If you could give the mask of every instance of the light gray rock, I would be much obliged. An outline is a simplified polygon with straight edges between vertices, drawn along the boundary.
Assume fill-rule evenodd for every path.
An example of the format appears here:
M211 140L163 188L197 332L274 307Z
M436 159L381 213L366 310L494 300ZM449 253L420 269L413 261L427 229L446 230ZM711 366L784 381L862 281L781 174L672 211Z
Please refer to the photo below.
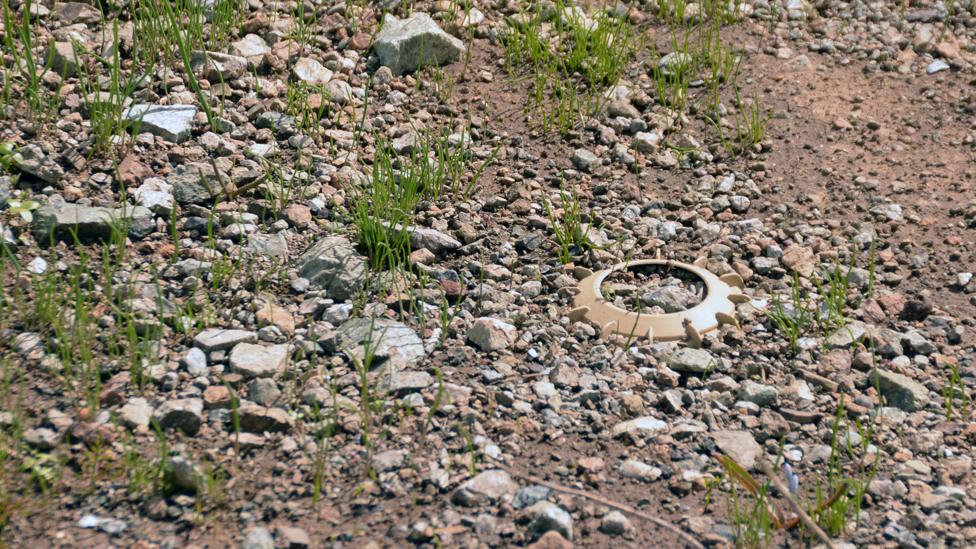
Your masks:
M663 74L668 75L675 74L692 64L693 59L690 54L682 52L671 52L662 57L658 63L658 68Z
M768 406L773 404L776 400L778 396L778 390L772 386L758 383L750 380L746 380L741 384L738 396L738 400L754 403L759 406Z
M174 202L173 187L163 179L157 178L148 178L133 192L133 196L138 204L150 210L157 215L167 217L170 215Z
M619 467L619 472L623 477L640 480L647 482L653 481L661 477L663 472L660 468L649 465L640 461L631 459L623 461Z
M75 52L74 45L69 41L54 42L52 47L51 68L58 75L70 77L76 75L79 64L79 59ZM80 54L84 49L84 45L81 46ZM45 64L42 59L40 65Z
M363 285L366 274L366 258L357 252L351 242L344 237L324 237L307 250L297 261L300 276L307 279L313 284L326 290L330 297L339 300L351 299Z
M240 424L241 430L251 433L278 432L287 432L291 429L292 421L287 412L280 408L268 408L255 404L248 404L240 407L239 412Z
M593 153L585 149L575 149L572 158L573 165L578 169L585 172L589 172L600 165L600 159Z
M51 429L44 427L25 430L23 436L23 440L31 447L44 452L49 451L55 448L60 438L57 432Z
M292 69L292 75L299 81L314 86L323 86L332 80L333 72L314 59L306 57L303 57L298 59Z
M657 288L645 293L641 297L642 302L649 306L654 306L659 307L667 313L679 312L694 307L699 301L697 296L692 292L684 288L673 286L665 286Z
M452 237L434 229L411 226L407 229L410 236L411 245L413 249L418 249L425 248L434 253L440 255L447 252L456 250L461 247L461 243Z
M927 65L926 69L926 73L930 75L945 71L950 69L950 65L945 61L940 59L936 59Z
M166 401L153 412L153 420L157 422L162 429L178 429L190 436L194 436L198 432L203 420L203 402L199 397Z
M373 360L371 367L375 368L382 363L387 363L392 367L392 371L399 371L410 366L425 355L423 342L413 329L401 322L385 319L352 318L335 330L332 340L326 342L327 348L334 352L343 352L365 362L367 346L371 349Z
M149 426L153 411L147 400L141 397L132 397L126 404L122 406L119 412L119 416L124 425L130 428L144 427Z
M635 134L633 141L633 148L639 152L647 154L655 152L660 148L660 145L663 140L663 134L658 132L639 132Z
M908 412L914 412L924 409L929 403L929 395L926 387L906 376L888 370L878 369L876 375L876 379L882 395L886 398L890 405Z
M331 80L325 87L324 93L329 100L338 105L347 105L353 101L354 97L353 89L349 83L343 80Z
M483 317L476 320L466 334L467 340L479 347L482 351L489 352L505 349L513 345L517 339L517 329L512 325L495 318Z
M373 42L373 49L383 65L389 67L393 74L398 75L413 71L423 66L438 66L454 61L464 52L464 43L444 31L426 13L418 12L409 18L401 20L389 14L385 15L382 28Z
M380 388L396 396L401 397L408 394L420 392L434 385L435 379L431 375L426 372L420 371L399 371L383 377L380 382Z
M230 53L244 58L248 61L248 65L250 69L255 69L261 66L265 63L267 57L272 51L265 41L259 36L255 34L247 34L241 39L230 44Z
M619 535L623 534L632 528L632 524L626 516L619 511L611 511L602 518L600 526L600 530L605 533L612 535Z
M680 372L696 374L701 374L716 369L717 362L708 350L686 347L678 350L668 359L668 366L673 370Z
M215 193L219 192L219 185L211 186L211 182L216 182L216 176L212 164L200 162L202 163L182 164L177 166L175 170L167 176L166 181L172 188L174 197L180 204L204 204L213 201Z
M607 114L611 117L623 117L631 119L635 119L640 118L641 115L639 110L627 99L616 99L611 101L607 105Z
M240 343L233 347L230 353L229 360L230 370L249 378L264 377L272 377L282 372L288 360L290 347L286 344L265 346L249 343Z
M831 335L826 340L827 345L831 348L850 348L854 344L870 334L870 329L868 325L858 321L853 321L839 328Z
M254 527L248 531L241 545L241 549L275 549L275 542L270 532L266 529L262 527Z
M280 258L288 256L289 250L287 239L282 232L271 234L262 234L260 233L251 235L248 239L248 249L255 253L268 257L275 257Z
M372 459L372 467L377 472L384 472L399 469L406 463L406 455L404 451L400 450L389 450L374 455Z
M262 406L271 406L280 398L281 392L274 380L265 378L253 379L248 385L247 383L247 391L248 399Z
M710 436L718 447L723 452L729 456L745 469L751 469L756 465L757 461L763 454L762 448L750 433L743 431L724 430L711 433Z
M34 212L32 231L38 243L47 244L52 237L56 240L74 241L74 231L81 241L104 241L111 238L116 228L127 228L127 234L133 238L143 238L155 229L155 218L152 212L145 207L129 205L118 209L85 206L63 202L53 202L43 206Z
M457 504L468 506L478 505L484 503L493 503L513 496L518 489L518 484L514 482L508 473L499 469L485 471L463 483L455 492L451 499Z
M573 525L571 515L566 511L557 505L547 501L540 501L522 511L523 520L527 520L529 533L535 537L539 537L549 531L555 531L568 540L573 540Z
M257 334L251 331L232 329L208 328L197 335L194 339L194 345L207 353L215 351L230 349L240 343L252 343L257 341Z
M612 432L614 437L619 437L625 435L638 436L636 437L650 436L665 432L669 429L667 422L661 420L650 416L645 416L618 423L613 427Z
M243 76L247 72L248 62L245 57L216 52L193 51L191 55L191 66L196 73L200 74L212 83L227 82Z
M552 491L550 488L542 485L536 484L520 488L515 494L512 503L512 507L516 509L523 509L548 498Z
M203 480L203 475L199 468L191 461L181 456L174 456L168 459L166 466L166 478L171 485L182 491L190 493L196 493L202 484Z
M267 111L260 114L254 121L254 125L258 128L265 128L277 131L294 127L295 121L294 117L280 112L272 111Z
M35 144L30 144L21 148L17 151L20 155L20 160L16 163L21 172L27 173L45 182L53 184L58 183L65 173L63 168L56 162L46 155L41 147Z
M124 112L123 117L131 123L138 124L139 132L148 132L174 143L181 143L190 138L194 118L198 110L194 105L160 105L138 104L131 107Z

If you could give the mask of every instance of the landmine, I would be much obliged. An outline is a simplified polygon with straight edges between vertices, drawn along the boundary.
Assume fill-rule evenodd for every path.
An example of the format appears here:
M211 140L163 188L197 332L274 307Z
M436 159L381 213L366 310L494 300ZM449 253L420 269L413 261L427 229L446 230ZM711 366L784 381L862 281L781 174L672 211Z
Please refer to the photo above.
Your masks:
M635 337L646 338L650 341L674 341L687 340L690 345L700 345L702 334L716 329L725 324L738 325L735 315L735 304L749 301L748 297L742 293L743 281L739 275L732 273L718 276L704 268L705 258L700 258L692 264L656 259L636 260L617 264L608 269L592 272L577 267L576 272L584 275L578 285L570 318L575 321L586 320L599 327L601 337L606 338L613 334ZM601 287L604 281L611 273L647 265L686 271L698 277L704 283L705 295L701 302L692 308L672 313L655 314L624 310L608 302L602 294Z

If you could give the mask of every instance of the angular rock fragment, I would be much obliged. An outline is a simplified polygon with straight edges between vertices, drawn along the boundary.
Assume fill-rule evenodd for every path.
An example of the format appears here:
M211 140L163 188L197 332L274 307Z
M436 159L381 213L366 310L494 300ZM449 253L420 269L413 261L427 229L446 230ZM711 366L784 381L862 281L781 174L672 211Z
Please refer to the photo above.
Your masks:
M35 238L42 245L48 244L51 239L73 241L75 237L83 241L103 241L111 239L117 230L127 230L127 234L135 239L145 237L155 229L155 218L152 212L145 207L128 205L117 209L85 206L63 202L52 202L34 211L32 230Z
M372 46L382 64L390 68L395 75L411 72L423 66L439 66L457 59L464 51L464 43L442 30L430 16L424 13L418 12L409 18L401 20L389 14L385 16L382 29L376 36Z
M350 241L342 237L325 237L308 249L297 261L300 276L307 279L313 284L325 289L333 299L344 300L350 299L363 284L366 272L366 258L357 252Z
M137 104L126 110L123 114L124 119L130 123L137 124L140 132L148 132L174 143L181 143L190 138L194 118L199 109L191 105L159 105Z

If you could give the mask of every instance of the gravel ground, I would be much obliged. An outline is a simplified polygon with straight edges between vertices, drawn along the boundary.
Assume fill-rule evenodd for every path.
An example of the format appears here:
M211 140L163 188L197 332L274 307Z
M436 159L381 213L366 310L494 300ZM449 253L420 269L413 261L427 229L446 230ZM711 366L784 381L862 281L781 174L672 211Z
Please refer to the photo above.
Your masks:
M0 122L0 285L0 547L659 547L704 546L969 547L976 543L973 418L976 197L973 184L976 3L749 0L730 9L719 2L581 2L577 7L509 1L248 1L29 4L4 0L2 118ZM579 279L621 262L648 257L695 263L744 286L734 321L678 342L605 333L573 306ZM643 314L681 313L706 297L701 281L681 270L637 269L612 274L601 287L606 300ZM546 72L588 38L598 51L565 73ZM797 501L831 541L802 526L787 499ZM546 58L535 66L526 45L537 30ZM713 29L720 45L705 56L702 39ZM770 489L769 472L789 489Z

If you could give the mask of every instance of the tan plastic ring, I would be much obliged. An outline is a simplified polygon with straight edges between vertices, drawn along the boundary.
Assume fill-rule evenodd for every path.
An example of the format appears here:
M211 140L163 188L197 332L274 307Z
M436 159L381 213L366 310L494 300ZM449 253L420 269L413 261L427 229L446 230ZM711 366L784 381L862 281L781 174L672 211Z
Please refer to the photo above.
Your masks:
M609 269L594 272L579 282L579 290L574 299L574 308L570 313L571 320L579 321L585 318L600 327L602 337L608 337L613 333L661 341L700 340L700 334L716 329L723 324L737 324L735 317L735 304L749 300L740 290L743 285L742 278L733 272L720 277L703 268L704 260L699 258L695 265L667 260L647 259L616 264ZM613 272L646 265L654 265L687 271L699 277L705 285L706 293L701 303L687 310L668 314L652 314L627 311L607 302L601 291L602 282Z

